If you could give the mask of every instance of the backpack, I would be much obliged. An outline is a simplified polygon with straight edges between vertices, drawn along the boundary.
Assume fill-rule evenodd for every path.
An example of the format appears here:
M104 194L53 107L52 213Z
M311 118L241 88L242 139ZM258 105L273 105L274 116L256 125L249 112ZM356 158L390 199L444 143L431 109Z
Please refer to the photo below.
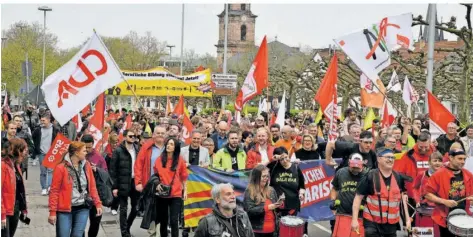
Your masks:
M111 207L114 198L112 192L112 181L109 175L106 171L102 169L97 167L97 171L93 173L96 181L96 185L97 191L103 206L107 207Z

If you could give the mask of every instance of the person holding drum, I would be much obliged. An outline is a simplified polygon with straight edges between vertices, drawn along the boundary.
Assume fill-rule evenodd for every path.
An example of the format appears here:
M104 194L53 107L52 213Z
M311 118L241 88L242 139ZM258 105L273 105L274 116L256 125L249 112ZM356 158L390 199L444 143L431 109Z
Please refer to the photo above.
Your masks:
M456 209L460 209L465 210L468 215L471 216L470 206L473 200L473 174L464 168L466 157L464 150L460 149L451 149L449 152L449 162L447 166L441 168L430 177L424 190L425 198L430 201L436 204L436 208L433 210L432 217L435 224L439 225L440 233L441 237L460 236L465 236L463 235L458 235L449 231L449 226L462 227L462 225L458 225L458 223L451 223L448 219L449 213ZM455 230L460 228L451 228Z
M278 197L276 192L273 188L269 186L269 169L265 166L259 163L252 171L250 176L249 183L244 195L244 209L247 213L256 237L270 237L275 236L277 224L275 210L280 207L284 199Z
M274 149L273 156L274 161L267 165L270 171L270 185L276 190L278 197L284 194L285 198L283 203L279 209L280 216L288 216L286 215L296 216L301 208L301 202L305 197L305 188L304 177L301 170L297 164L291 163L288 150L285 147L281 146ZM307 233L307 224L306 222L305 227L304 233Z
M350 225L351 221L353 200L354 200L358 183L367 172L363 165L363 158L360 153L355 153L350 156L349 163L349 167L345 167L337 171L333 180L332 179L331 200L335 202L331 206L336 212L336 220L331 221L333 237L345 237L350 235Z
M366 197L366 205L363 210L363 224L365 232L365 237L397 237L396 233L399 225L401 207L401 200L404 204L404 212L408 217L408 212L406 204L407 200L405 184L405 178L393 170L393 166L395 158L393 150L387 149L379 149L377 157L378 168L370 170L361 180L358 184L355 198L353 203L352 212L352 222L351 227L353 231L360 232L358 216L362 200ZM406 220L406 226L409 231L411 226L410 219Z

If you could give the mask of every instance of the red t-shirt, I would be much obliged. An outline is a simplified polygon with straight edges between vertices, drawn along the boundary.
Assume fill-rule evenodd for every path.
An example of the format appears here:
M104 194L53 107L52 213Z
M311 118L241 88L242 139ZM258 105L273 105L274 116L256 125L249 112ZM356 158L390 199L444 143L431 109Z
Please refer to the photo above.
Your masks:
M260 233L273 233L275 230L275 217L274 212L268 209L268 207L271 203L272 204L270 200L268 198L265 202L264 211L265 209L264 221L262 230L258 231L255 230L255 232Z

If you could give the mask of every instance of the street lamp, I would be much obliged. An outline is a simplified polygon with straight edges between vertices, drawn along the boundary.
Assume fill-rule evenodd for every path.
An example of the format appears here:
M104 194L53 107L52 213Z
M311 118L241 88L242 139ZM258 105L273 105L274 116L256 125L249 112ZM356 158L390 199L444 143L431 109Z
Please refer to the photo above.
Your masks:
M169 48L169 52L171 52L169 54L171 60L172 57L172 48L176 46L174 45L167 45L165 46Z
M2 50L4 48L7 38L5 37L1 37L1 41L2 45L1 44Z
M50 8L47 6L42 6L37 8L39 9L37 10L45 12L44 13L44 20L43 37L43 65L42 70L43 68L42 75L42 83L44 83L45 77L45 60L46 42L46 14L48 11L52 11L52 8Z

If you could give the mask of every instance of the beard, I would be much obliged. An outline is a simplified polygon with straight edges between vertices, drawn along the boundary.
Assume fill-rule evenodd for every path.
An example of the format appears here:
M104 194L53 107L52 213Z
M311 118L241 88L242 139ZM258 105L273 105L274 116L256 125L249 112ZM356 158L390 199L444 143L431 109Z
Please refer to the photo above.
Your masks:
M236 201L234 202L228 202L222 199L221 202L220 206L224 209L231 210L232 210L236 209Z

